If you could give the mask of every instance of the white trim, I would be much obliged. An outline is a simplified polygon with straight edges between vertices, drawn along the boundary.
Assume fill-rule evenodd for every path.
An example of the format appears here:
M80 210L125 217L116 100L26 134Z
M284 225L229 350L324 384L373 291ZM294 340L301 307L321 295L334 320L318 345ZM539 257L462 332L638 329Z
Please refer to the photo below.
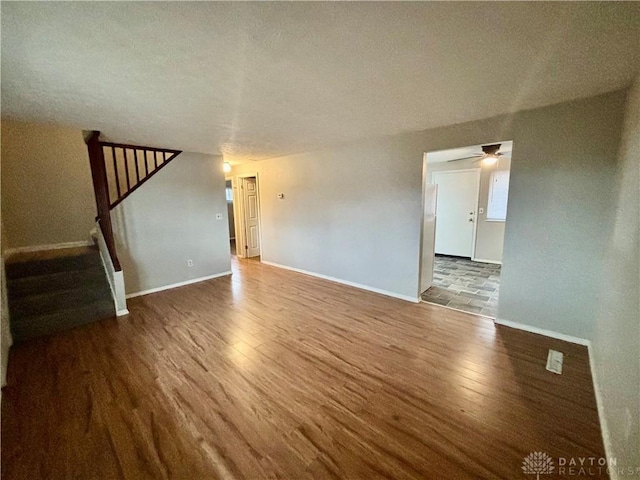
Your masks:
M484 314L472 312L460 309L446 305L442 305L434 302L430 302L421 298L421 303L424 303L433 306L444 308L455 311L481 317L485 319L491 320L495 320L495 318Z
M476 258L472 258L472 261L476 262L485 263L502 265L502 262L500 261L486 259Z
M611 444L611 438L607 423L604 414L604 409L601 391L596 373L595 362L593 355L591 341L587 346L588 348L589 360L591 373L597 408L606 458L609 459L613 458L613 452ZM610 468L610 480L617 480L619 477L616 468Z
M34 252L59 249L89 246L95 245L90 239L85 241L79 241L59 243L55 244L41 245L20 247L10 248L5 251L3 255L5 257L18 253Z
M124 308L126 309L119 310L116 312L116 316L121 316L128 315L130 313L128 309Z
M10 350L13 344L13 339L10 325L11 321L9 311L7 295L7 286L5 265L4 258L0 256L0 272L2 288L0 294L2 297L2 311L0 315L2 322L0 330L0 344L2 351L2 364L0 367L1 374L0 383L3 388L7 383L7 373L10 354ZM1 389L0 391L0 401L1 399Z
M232 274L231 270L211 275L172 284L127 294L126 297L127 299L135 297L149 294L171 289L192 284L197 283L208 280L213 279Z
M238 245L243 243L242 233L240 228L241 216L242 203L241 194L241 190L238 179L235 175L232 179L232 184L234 199L233 204L234 226L234 237L236 244L236 256L239 258L244 258L242 254L243 249L239 249Z
M116 272L100 227L96 222L96 227L90 232L98 247L103 267L111 291L117 317L128 313L126 304L125 291L124 274L122 270Z
M305 270L287 266L272 262L261 260L261 263L271 266L284 269L330 281L337 283L346 285L368 291L396 298L414 303L420 303L420 298L413 297L369 286L325 275Z
M496 324L541 335L560 340L584 346L589 346L590 342L586 339L565 334L528 325L497 318L494 321Z

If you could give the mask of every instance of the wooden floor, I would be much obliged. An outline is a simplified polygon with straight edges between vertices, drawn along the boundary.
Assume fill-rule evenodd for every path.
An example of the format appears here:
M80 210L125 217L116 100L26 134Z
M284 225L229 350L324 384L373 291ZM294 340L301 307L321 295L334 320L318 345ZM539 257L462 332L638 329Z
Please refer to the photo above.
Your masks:
M413 304L249 261L234 261L234 275L129 300L130 315L85 326L69 332L16 345L11 352L8 383L2 395L2 476L6 479L77 479L146 478L202 479L327 478L335 479L416 478L424 479L535 478L522 472L522 459L532 451L543 451L554 457L604 457L586 348L495 325L491 320L429 304ZM565 352L565 373L560 376L544 370L548 347Z

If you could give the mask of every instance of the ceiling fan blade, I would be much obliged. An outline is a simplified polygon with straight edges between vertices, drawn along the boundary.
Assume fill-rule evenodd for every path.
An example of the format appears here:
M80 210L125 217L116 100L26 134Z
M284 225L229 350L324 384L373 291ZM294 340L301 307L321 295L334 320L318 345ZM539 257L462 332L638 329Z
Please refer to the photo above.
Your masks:
M469 157L465 157L456 159L448 160L447 163L452 162L460 161L465 160L476 159L480 157L482 157L482 155L476 155Z

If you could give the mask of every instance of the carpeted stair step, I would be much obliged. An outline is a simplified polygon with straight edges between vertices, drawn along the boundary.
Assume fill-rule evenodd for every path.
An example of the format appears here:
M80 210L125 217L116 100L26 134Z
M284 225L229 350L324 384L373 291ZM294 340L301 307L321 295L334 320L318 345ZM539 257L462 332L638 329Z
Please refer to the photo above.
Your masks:
M103 319L112 318L115 316L115 309L113 301L109 300L103 300L77 307L60 310L54 313L26 317L17 322L12 322L11 329L15 341L23 341L31 338L55 333L67 330Z
M36 294L60 292L66 290L71 290L81 285L87 286L89 288L100 286L104 286L105 274L103 266L101 265L81 270L76 270L31 276L17 278L7 281L9 301L26 296Z
M80 255L66 256L58 256L50 258L22 261L15 261L11 258L6 264L6 272L7 280L12 280L32 276L44 275L63 272L83 270L88 268L97 267L102 265L99 253L96 249L87 249L87 252Z
M89 286L84 284L80 284L71 289L54 292L48 292L31 294L9 300L9 305L12 321L18 321L25 317L49 314L57 311L91 304L97 301L104 300L112 301L111 295L108 285Z
M19 341L38 336L46 335L69 329L98 320L115 316L115 308L109 286L98 251L94 246L52 251L24 253L9 259L6 264L7 283L11 328L14 340Z

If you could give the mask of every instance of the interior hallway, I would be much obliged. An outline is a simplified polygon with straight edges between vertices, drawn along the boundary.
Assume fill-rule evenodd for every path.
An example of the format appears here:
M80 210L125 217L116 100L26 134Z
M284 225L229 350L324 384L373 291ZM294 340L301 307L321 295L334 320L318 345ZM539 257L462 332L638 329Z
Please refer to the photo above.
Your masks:
M436 255L434 261L434 267L433 286L426 291L422 296L423 301L482 315L492 318L496 317L500 283L500 276L501 266L496 264L477 262L472 261L468 258L440 255Z
M130 315L102 321L72 331L13 346L2 406L2 470L4 478L223 478L246 479L273 478L303 479L308 478L521 478L523 458L533 451L543 451L554 457L604 457L586 347L494 325L489 319L426 304L414 304L304 275L233 257L233 275L128 300ZM544 370L549 347L565 352L565 368L562 376Z

